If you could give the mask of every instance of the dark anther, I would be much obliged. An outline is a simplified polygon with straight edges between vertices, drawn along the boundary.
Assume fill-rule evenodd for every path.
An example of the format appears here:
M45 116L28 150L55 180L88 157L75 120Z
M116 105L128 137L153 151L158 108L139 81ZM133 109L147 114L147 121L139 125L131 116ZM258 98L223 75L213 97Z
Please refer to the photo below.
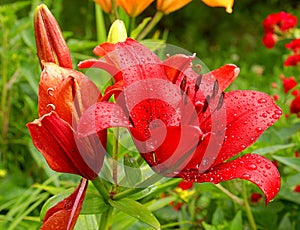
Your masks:
M187 100L190 94L190 90L189 86L188 86L185 93L184 100L184 104L186 105L187 104Z
M220 96L216 110L217 108L217 110L221 109L224 103L224 98L225 94L223 91L222 94Z
M133 121L130 115L129 117L129 121L134 128L135 128L134 122Z
M196 80L195 87L195 92L197 92L198 91L202 80L202 76L204 75L200 74L199 74Z
M205 100L204 103L202 110L202 112L205 112L207 109L210 101L210 97L211 96L207 95Z
M187 78L185 74L184 77L180 84L181 93L182 95L185 91L186 86L187 82Z
M217 94L217 93L219 90L219 85L217 79L214 83L213 87L212 98L214 98Z

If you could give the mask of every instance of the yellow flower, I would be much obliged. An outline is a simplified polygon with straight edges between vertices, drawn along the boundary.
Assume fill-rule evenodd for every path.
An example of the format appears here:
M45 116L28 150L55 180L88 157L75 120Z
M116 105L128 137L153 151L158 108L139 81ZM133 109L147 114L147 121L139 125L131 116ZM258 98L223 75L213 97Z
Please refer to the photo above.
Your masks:
M157 2L156 6L157 10L163 12L164 14L168 14L181 8L192 1L193 0L184 0L180 1L176 0L157 0Z
M103 10L104 12L108 13L108 14L112 12L112 4L111 0L94 0Z
M232 7L234 3L234 0L202 0L205 4L211 7L224 7L226 8L226 12L228 13L232 13Z
M154 0L117 0L117 4L122 7L125 12L131 17L135 17L137 16L149 6Z

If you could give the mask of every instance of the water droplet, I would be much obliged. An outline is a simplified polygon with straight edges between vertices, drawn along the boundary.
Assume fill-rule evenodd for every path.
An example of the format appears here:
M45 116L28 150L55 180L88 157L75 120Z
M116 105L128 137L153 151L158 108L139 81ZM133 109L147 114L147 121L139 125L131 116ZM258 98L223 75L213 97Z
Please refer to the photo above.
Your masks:
M51 87L47 89L47 92L49 96L54 96L53 91L54 93L54 88Z
M263 118L266 118L267 116L266 112L265 114L264 112L262 115Z
M277 119L281 116L277 114L274 114L273 113L272 118Z
M243 149L247 148L246 147L243 143L240 147Z
M262 162L260 161L262 160L258 159L256 160L257 164L260 164Z
M250 170L256 170L257 168L258 167L254 164L251 164L247 165L247 168Z
M261 97L258 101L258 103L263 104L261 103L266 103L267 102L266 99L262 98Z
M260 127L256 128L257 133L258 132L261 132L263 130L261 129L263 128Z
M271 167L271 165L269 164L267 164L265 165L266 169L270 169Z
M244 173L242 177L245 179L250 179L251 177L251 175L246 173L245 174Z
M274 113L278 115L282 115L282 111L280 110L275 110Z
M51 108L51 110L55 110L56 108L54 104L49 104L48 103L47 108Z

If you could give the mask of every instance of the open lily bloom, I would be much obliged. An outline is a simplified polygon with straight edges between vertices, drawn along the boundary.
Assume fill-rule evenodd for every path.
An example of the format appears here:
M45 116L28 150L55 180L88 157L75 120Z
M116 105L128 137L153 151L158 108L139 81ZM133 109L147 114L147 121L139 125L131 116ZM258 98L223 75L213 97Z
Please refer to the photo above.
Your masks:
M110 127L125 127L129 129L138 150L155 172L171 177L181 177L187 181L194 182L209 182L216 183L237 178L245 179L253 182L264 192L267 198L267 202L278 193L280 185L280 176L278 170L268 159L256 154L247 154L233 160L230 159L256 141L259 136L281 116L281 109L275 105L271 97L262 92L250 91L233 91L224 93L224 91L238 75L240 69L234 65L226 65L205 74L198 73L192 64L194 57L178 54L161 61L154 53L144 46L132 39L127 39L126 41L115 44L106 43L96 48L94 52L103 57L102 59L93 59L84 61L79 64L80 68L96 67L104 69L113 75L116 83L107 90L103 98L107 99L111 94L115 94L117 98L116 103L111 103L99 100L99 102L89 108L80 119L78 127L79 136L88 136Z

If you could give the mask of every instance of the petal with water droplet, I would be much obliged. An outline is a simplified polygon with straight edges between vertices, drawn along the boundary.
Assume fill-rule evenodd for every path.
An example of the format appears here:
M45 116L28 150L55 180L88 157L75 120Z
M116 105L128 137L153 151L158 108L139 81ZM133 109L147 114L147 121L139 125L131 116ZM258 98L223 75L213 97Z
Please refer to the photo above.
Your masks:
M226 132L225 134L227 137L223 144L216 160L215 164L222 162L237 154L255 142L260 135L280 117L280 115L276 116L277 117L272 116L275 112L278 113L282 110L276 105L271 97L265 93L252 91L232 91L225 94L225 101L224 101L226 112ZM260 103L261 99L263 99L265 103Z
M243 179L250 181L254 183L263 191L266 196L266 204L276 196L279 191L280 187L280 176L277 167L273 164L267 159L259 155L255 154L248 154L229 162L218 164L220 165L215 166L206 172L204 173L199 173L195 170L190 172L189 171L181 172L178 176L188 181L195 182L212 182L216 184L225 181L238 178ZM267 168L253 167L247 167L250 165L255 165L258 160L262 163L259 164L269 165Z
M86 111L81 117L78 124L77 131L78 135L82 137L90 135L101 131L111 127L129 127L129 118L125 114L122 108L116 104L107 102L98 102L92 106L88 109Z

